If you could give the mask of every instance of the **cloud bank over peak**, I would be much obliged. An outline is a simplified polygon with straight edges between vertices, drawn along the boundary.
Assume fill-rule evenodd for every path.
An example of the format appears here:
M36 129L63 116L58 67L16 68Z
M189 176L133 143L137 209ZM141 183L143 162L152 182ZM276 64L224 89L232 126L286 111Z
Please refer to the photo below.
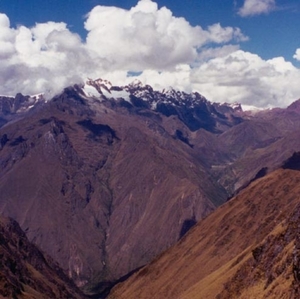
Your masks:
M13 95L19 92L26 94L44 93L50 98L67 86L83 82L88 78L102 78L110 80L114 85L123 85L137 79L158 89L173 87L187 92L198 91L212 101L221 102L236 102L259 107L286 106L299 97L300 93L299 83L300 77L300 70L280 57L265 61L257 55L240 50L239 44L249 38L238 28L228 26L224 27L218 23L203 28L199 26L191 26L186 19L177 17L166 7L159 8L157 4L150 0L142 0L129 10L99 5L93 8L86 17L84 25L87 32L87 38L83 41L78 34L71 32L65 23L49 22L35 25L31 29L24 26L12 28L8 16L0 13L0 95ZM300 60L300 53L298 49L294 58Z
M0 13L0 65L1 69L0 84L0 93L6 95L13 95L20 91L25 94L48 93L50 97L60 90L65 86L82 81L81 74L85 72L88 66L93 64L84 47L79 36L69 31L66 24L50 22L42 24L37 24L32 28L21 26L15 29L10 27L9 20L6 15Z
M224 102L239 102L245 105L268 108L266 107L285 106L299 98L300 90L297 82L300 80L300 70L295 67L289 62L285 61L284 57L279 57L268 60L264 60L255 54L238 50L224 57L215 58L203 64L197 69L192 72L192 80L194 88L201 90L204 95L217 101Z
M272 11L276 8L276 5L275 0L245 0L243 6L238 10L238 14L242 17L245 17L257 15L266 14Z
M48 92L50 97L61 91L63 87L79 82L88 77L108 76L124 80L128 71L136 71L155 70L159 71L170 70L175 71L178 65L185 64L192 64L197 60L203 46L217 44L221 47L232 41L239 42L247 39L238 28L223 27L219 24L214 24L205 29L199 26L192 26L183 18L174 17L171 11L165 7L159 8L157 4L150 0L140 0L136 6L128 10L115 7L99 6L94 7L87 16L84 26L88 32L86 41L82 41L79 35L70 31L65 23L50 22L38 24L31 28L23 26L12 29L8 16L0 13L0 40L1 94L13 94L20 91L27 94Z

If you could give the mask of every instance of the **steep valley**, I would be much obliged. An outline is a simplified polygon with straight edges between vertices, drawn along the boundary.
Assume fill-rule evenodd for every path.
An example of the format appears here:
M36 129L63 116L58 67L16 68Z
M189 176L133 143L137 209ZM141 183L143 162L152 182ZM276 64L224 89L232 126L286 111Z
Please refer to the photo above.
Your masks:
M187 222L200 220L227 199L226 190L213 180L187 144L175 138L161 126L163 116L153 112L148 117L131 112L125 108L111 106L113 102L102 103L92 99L88 102L71 87L56 98L26 115L3 126L1 132L3 143L1 151L0 204L1 213L17 220L30 239L58 262L78 286L85 287L88 293L95 289L100 292L107 285L150 261L162 251L174 244L181 236L183 227Z
M292 213L296 209L299 175L290 165L297 165L299 148L300 115L299 100L286 109L275 109L255 113L243 112L240 106L211 103L198 93L188 94L173 90L161 92L155 91L151 86L138 83L122 87L112 86L109 82L99 79L82 86L77 85L69 87L49 101L19 94L15 97L0 98L0 215L11 217L18 222L29 240L57 262L70 279L89 296L105 296L117 281L128 279L114 288L108 298L215 298L247 298L252 286L265 296L283 274L288 278L284 285L292 292L293 276L289 276L292 245L296 231L291 229ZM283 243L278 262L283 270L277 278L277 270L266 264L280 234L288 235L289 243ZM274 278L265 290L260 289L267 284L261 276L267 277L270 270ZM240 273L246 277L245 283L239 279ZM275 286L273 294L280 290Z

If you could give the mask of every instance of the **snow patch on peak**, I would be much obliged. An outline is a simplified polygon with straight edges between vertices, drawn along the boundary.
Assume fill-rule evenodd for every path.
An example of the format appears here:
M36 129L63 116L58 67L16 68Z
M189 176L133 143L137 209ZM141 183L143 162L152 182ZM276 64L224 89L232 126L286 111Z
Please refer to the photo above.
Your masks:
M32 95L30 96L30 100L31 102L42 101L44 100L47 101L45 98L43 93L39 93L39 94Z
M186 108L207 107L211 105L225 113L232 113L229 111L241 112L243 111L241 105L237 103L232 104L224 103L223 104L217 103L211 103L203 96L197 92L188 93L174 89L173 87L159 91L153 89L150 85L144 84L138 79L133 80L130 84L123 86L114 86L110 81L99 78L95 80L89 79L87 81L83 88L83 92L86 97L93 97L99 99L100 101L105 100L116 99L114 100L122 99L132 104L133 106L138 105L142 105L139 101L141 100L145 102L145 106L155 111L162 105L170 105L176 107Z
M113 86L111 82L107 80L104 80L100 78L96 79L97 80L88 79L82 89L86 97L95 97L99 99L100 100L104 98L108 99L112 99L112 98L116 99L121 98L125 100L130 102L130 93L122 87Z
M255 106L249 105L243 105L245 104L241 105L242 110L244 111L259 112L257 111L267 110L271 108L266 109L264 108L259 108Z
M112 98L117 99L121 98L129 102L130 102L130 93L127 91L123 89L119 89L121 90L111 90L110 93L105 94L103 95L107 98Z
M240 111L243 110L241 104L239 103L234 102L236 103L225 103L226 105L230 107L234 110L236 111Z
M164 89L162 90L162 94L163 94L169 97L173 97L179 94L177 93L179 92L180 94L180 92L173 89L171 86L169 89Z
M85 84L83 88L82 89L85 95L85 96L90 97L94 97L98 98L100 95L100 93L98 91L93 85Z
M112 84L108 81L100 78L95 80L89 79L86 81L86 85L94 87L98 92L101 96L103 94L102 89L108 92L110 92L110 91Z
M112 83L110 81L103 79L100 78L93 80L89 78L88 79L86 83L89 85L96 86L100 87L98 88L103 88L108 91L112 88Z
M136 79L132 81L128 86L129 87L133 87L137 88L144 87L144 85L140 80Z

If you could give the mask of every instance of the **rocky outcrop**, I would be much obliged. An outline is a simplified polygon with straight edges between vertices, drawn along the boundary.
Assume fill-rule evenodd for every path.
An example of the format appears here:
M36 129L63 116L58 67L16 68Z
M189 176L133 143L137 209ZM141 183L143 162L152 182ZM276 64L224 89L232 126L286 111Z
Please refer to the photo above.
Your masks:
M0 128L7 123L21 117L28 112L34 107L36 108L43 103L44 103L44 99L42 95L30 96L25 96L20 93L19 93L14 97L0 96Z

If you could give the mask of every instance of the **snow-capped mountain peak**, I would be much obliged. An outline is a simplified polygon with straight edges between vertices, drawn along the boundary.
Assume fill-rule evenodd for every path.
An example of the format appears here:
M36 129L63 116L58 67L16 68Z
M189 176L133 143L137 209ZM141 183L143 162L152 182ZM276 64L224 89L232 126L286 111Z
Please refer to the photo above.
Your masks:
M211 121L207 127L208 130L213 130L218 131L223 125L227 126L233 120L229 117L226 121L227 116L242 111L240 104L223 104L211 103L203 96L197 92L188 93L171 88L160 91L154 89L150 85L144 84L139 80L135 80L130 84L123 86L115 86L109 81L98 78L97 80L88 79L82 88L81 93L86 99L92 98L100 101L100 102L113 100L117 103L128 102L127 107L150 110L161 113L168 117L174 115L182 119L191 130L196 130L201 127L207 128L202 123L207 123L208 118ZM220 115L224 115L224 119L217 125L219 121ZM234 121L238 121L237 117Z
M157 106L158 103L168 103L176 106L189 105L187 106L196 105L207 100L203 96L196 92L190 94L171 88L160 91L155 90L149 85L144 85L140 80L135 80L131 83L127 85L123 86L115 86L109 81L98 78L97 80L88 79L86 83L82 89L86 97L94 97L99 98L99 100L115 98L122 98L127 101L130 101L133 96L149 103L153 108Z
M0 102L0 112L1 112L6 115L7 114L17 114L27 112L38 104L46 101L43 94L42 93L34 95L30 95L25 96L20 93L18 93L15 97L11 96L0 96L1 101Z
M95 80L88 78L85 84L66 88L64 92L71 88L72 90L87 101L96 101L108 103L111 101L115 103L115 107L124 107L138 113L143 113L147 110L155 113L159 113L168 117L173 115L183 121L188 128L193 131L203 128L213 132L219 132L223 131L224 126L227 127L239 121L239 114L242 110L240 104L223 104L211 103L203 96L197 92L188 93L171 88L160 91L153 89L153 87L136 80L129 84L124 86L119 86L113 85L110 81L99 78ZM15 97L9 98L5 98L0 101L0 112L4 113L19 113L28 111L39 103L46 102L42 93L32 96L24 96L19 94ZM59 96L61 95L57 95L54 100Z
M130 84L123 86L115 86L110 81L99 78L95 80L88 79L82 89L83 92L86 97L90 97L97 98L101 101L107 99L123 99L133 104L132 102L136 98L145 102L145 104L150 104L149 108L156 109L157 105L162 104L169 104L175 106L184 106L192 108L203 105L207 105L208 103L217 107L226 107L235 111L242 111L241 105L237 103L230 104L226 103L221 104L217 103L211 103L203 96L197 92L187 93L186 92L177 90L171 87L167 89L163 89L162 91L155 90L149 85L145 85L140 81L136 79Z

